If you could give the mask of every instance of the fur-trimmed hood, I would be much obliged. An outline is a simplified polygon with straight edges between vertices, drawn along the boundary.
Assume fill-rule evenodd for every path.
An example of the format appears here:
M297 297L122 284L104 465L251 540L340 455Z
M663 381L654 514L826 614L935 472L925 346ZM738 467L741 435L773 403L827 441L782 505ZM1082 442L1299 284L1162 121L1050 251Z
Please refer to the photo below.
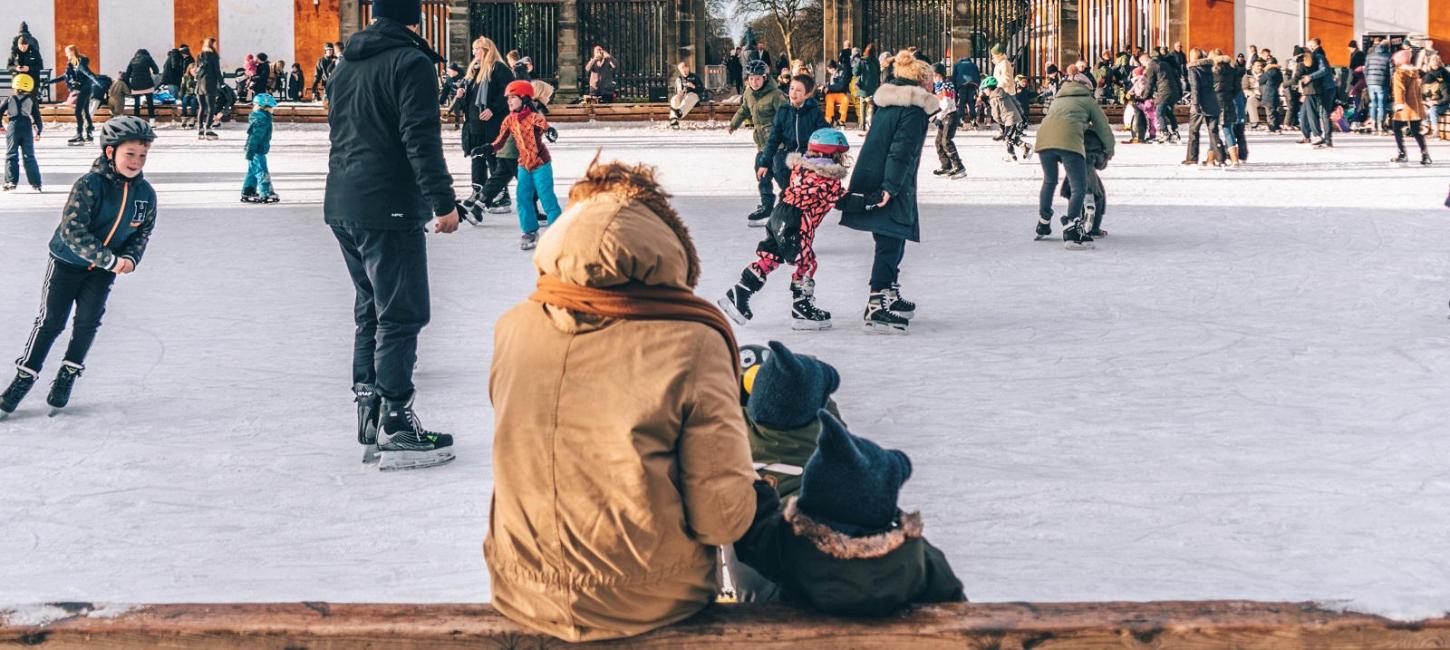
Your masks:
M848 171L844 165L837 163L830 159L809 157L803 155L797 152L788 153L786 160L787 166L793 168L798 165L827 178L842 179L847 176Z
M837 531L822 523L812 519L798 509L798 498L792 497L786 502L783 517L797 536L809 540L818 550L831 557L844 560L880 558L894 552L911 540L923 538L924 525L919 512L899 513L897 526L885 531L862 537L853 537Z
M918 85L905 85L892 82L884 84L879 88L873 96L873 102L877 108L882 108L892 106L915 106L930 114L935 113L939 107L939 102L935 95Z

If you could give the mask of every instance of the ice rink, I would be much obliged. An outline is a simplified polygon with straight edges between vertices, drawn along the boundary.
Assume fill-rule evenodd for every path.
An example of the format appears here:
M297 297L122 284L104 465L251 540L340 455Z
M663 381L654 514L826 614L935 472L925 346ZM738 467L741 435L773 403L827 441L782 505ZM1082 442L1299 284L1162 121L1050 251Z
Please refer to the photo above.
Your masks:
M1390 139L1341 136L1331 151L1252 133L1250 166L1231 172L1180 167L1181 147L1123 146L1104 177L1109 193L1105 238L1090 253L1032 240L1040 167L1001 161L1002 149L984 130L957 137L970 177L954 181L934 178L934 152L922 155L920 184L923 243L907 247L903 292L921 305L908 337L872 337L858 330L870 263L870 236L826 222L817 243L820 305L836 313L835 331L802 334L790 330L787 280L778 276L755 301L756 321L737 331L743 344L777 339L836 364L843 376L837 399L854 432L909 452L916 467L901 504L924 512L928 539L944 549L975 602L1245 598L1335 601L1356 609L1409 618L1450 611L1450 274L1449 145L1433 145L1437 167L1392 167ZM493 321L531 291L534 272L512 214L430 239L433 320L421 338L418 411L428 428L457 434L458 461L439 469L385 474L359 464L350 389L352 288L319 206L326 174L327 135L317 128L279 127L270 160L281 205L240 205L243 133L233 123L211 144L165 128L145 173L159 193L160 217L139 272L117 280L100 335L67 413L47 419L43 393L61 359L58 344L34 393L0 428L0 558L0 605L49 601L483 601L490 596L482 551L491 485L492 412L486 391ZM553 150L560 197L593 155L657 164L701 251L705 272L699 292L714 301L738 275L763 231L743 225L756 200L749 132L565 125ZM40 145L47 192L0 194L0 355L19 355L37 311L50 238L70 184L86 170L96 151L65 147L66 128L56 124ZM467 187L467 165L451 130L444 135L458 188Z

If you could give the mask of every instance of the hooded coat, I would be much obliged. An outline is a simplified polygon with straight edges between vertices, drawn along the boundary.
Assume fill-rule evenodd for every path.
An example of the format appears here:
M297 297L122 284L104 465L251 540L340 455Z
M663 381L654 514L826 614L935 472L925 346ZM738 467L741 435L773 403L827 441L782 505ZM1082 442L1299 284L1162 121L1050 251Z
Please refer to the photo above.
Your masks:
M751 122L754 140L758 151L763 150L768 139L777 111L788 102L786 96L773 84L768 81L758 90L746 87L741 97L740 106L730 122L731 130L738 128L747 120Z
M137 51L131 60L127 68L125 82L132 92L140 92L154 89L156 85L154 77L159 71L156 63L147 50L143 49Z
M1194 114L1211 116L1219 116L1222 110L1214 90L1213 63L1210 58L1205 57L1193 63L1188 66L1189 73L1188 77L1192 109Z
M851 193L874 198L884 191L892 196L885 206L862 211L853 206L843 211L841 224L849 228L917 242L920 238L919 216L916 198L917 172L930 115L938 110L938 98L915 81L903 78L896 78L880 87L872 98L876 111L852 172L848 188Z
M1366 58L1364 69L1365 82L1367 87L1388 89L1390 85L1390 78L1393 72L1393 65L1391 53L1386 43L1382 42L1376 45Z
M1393 110L1391 119L1405 122L1421 120L1426 116L1426 109L1423 100L1421 88L1421 79L1418 71L1411 67L1405 66L1396 68L1391 83L1392 106Z
M162 69L160 83L161 85L180 86L185 69L185 64L182 56L179 50L173 49L167 53Z
M806 151L811 134L817 130L829 126L818 102L812 97L807 97L800 107L796 107L787 101L777 108L766 141L757 157L756 166L770 168L776 152L793 153L802 153Z
M324 199L324 213L327 224L391 230L417 229L434 216L446 215L456 208L451 178L443 154L435 65L443 61L420 36L394 20L383 18L350 38L346 50L327 87L332 107L328 115L330 141L329 166Z
M716 547L733 543L747 531L754 514L753 472L737 377L738 363L716 330L700 323L669 320L625 320L585 315L527 300L506 312L496 324L489 390L495 413L493 456L494 489L485 547L494 607L510 619L568 641L590 641L632 636L688 618L710 604L717 592ZM653 180L636 173L581 180L570 193L569 208L539 241L533 263L541 275L570 284L602 289L630 284L692 291L698 278L699 260L685 227Z
M1092 129L1104 146L1104 154L1110 159L1114 154L1115 139L1112 130L1112 126L1100 105L1095 101L1091 90L1081 84L1067 83L1049 108L1037 131L1035 147L1039 152L1049 150L1064 150L1086 156L1084 139L1088 130Z

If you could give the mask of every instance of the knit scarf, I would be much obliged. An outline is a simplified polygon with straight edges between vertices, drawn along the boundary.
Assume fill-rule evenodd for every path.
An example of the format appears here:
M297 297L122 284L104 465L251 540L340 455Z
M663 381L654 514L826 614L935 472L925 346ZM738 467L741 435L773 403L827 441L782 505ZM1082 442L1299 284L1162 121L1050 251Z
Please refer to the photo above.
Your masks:
M567 283L547 275L540 275L536 291L529 300L575 312L603 317L631 320L670 320L702 323L716 330L725 340L731 355L731 367L735 369L737 384L740 377L738 346L729 323L715 305L686 290L647 286L635 283L606 288L593 288Z

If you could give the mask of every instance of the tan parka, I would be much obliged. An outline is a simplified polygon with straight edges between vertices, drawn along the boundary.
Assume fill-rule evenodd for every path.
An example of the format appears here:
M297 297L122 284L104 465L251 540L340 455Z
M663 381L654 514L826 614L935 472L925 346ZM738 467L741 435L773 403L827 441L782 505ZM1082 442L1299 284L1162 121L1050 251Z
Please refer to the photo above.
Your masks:
M526 300L505 313L497 323L489 392L495 409L493 460L495 484L485 549L495 609L514 620L567 641L591 641L639 634L689 617L709 604L717 591L716 546L733 543L747 531L755 512L754 475L733 358L719 332L694 321L601 319ZM692 290L700 267L688 233L649 173L596 174L594 168L571 192L569 209L541 239L533 261L539 272L569 283L604 289L629 282Z

